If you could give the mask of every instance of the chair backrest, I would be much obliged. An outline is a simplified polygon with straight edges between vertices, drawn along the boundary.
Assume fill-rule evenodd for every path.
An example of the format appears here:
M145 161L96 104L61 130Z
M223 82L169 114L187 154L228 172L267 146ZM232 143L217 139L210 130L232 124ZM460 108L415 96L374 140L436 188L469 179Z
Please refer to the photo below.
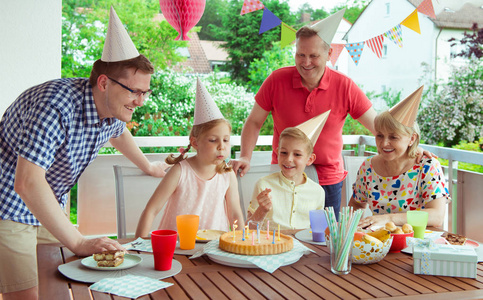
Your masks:
M152 195L163 178L156 178L146 174L137 167L133 166L129 166L113 165L114 175L116 206L117 234L118 238L133 237L141 214ZM164 208L163 208L154 220L152 225L151 230L157 229L160 223ZM162 157L166 158L169 154L158 154L158 160ZM188 153L188 156L192 156L197 153Z
M367 156L343 156L345 168L348 172L347 177L346 175L345 181L346 205L348 205L351 198L353 194L353 185L356 180L358 171L360 167L364 160L368 158ZM367 207L362 217L370 216L373 213Z
M146 174L137 167L114 165L115 194L116 204L117 236L120 238L133 237L135 232L139 218L147 203L162 179L153 177ZM159 224L162 215L160 212L153 223L152 230L155 230Z
M251 200L256 182L261 178L272 173L280 171L280 167L276 164L268 164L264 165L260 165L252 166L249 170L243 177L237 176L240 201L241 206L244 216L246 221L246 216L247 210ZM306 167L305 172L309 178L318 183L318 176L315 167L312 165Z

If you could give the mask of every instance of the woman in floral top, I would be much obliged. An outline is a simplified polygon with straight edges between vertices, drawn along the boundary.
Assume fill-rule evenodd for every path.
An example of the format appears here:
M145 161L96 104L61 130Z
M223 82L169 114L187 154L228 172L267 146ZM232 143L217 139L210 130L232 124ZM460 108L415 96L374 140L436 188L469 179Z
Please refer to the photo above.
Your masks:
M450 199L448 191L444 183L445 178L440 164L437 159L424 156L421 161L416 160L419 142L419 129L416 123L411 127L406 126L397 121L387 110L375 118L376 142L378 155L371 157L364 161L359 170L354 187L354 192L349 205L357 209L369 207L372 212L373 216L362 219L358 225L364 228L373 225L379 225L383 226L388 222L393 222L397 225L407 224L406 211L423 209L429 213L428 226L441 226L443 222L445 213L445 205Z

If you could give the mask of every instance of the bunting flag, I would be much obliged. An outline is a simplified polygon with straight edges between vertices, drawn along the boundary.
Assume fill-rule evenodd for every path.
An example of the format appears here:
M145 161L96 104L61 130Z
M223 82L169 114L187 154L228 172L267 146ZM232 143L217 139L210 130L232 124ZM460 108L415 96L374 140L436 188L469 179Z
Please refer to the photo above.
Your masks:
M360 59L364 45L364 42L359 42L357 43L350 43L345 45L345 46L351 57L356 65L357 66L360 60Z
M333 66L335 66L337 60L345 46L345 44L333 44L335 43L331 44L332 52L330 58L330 60Z
M437 19L436 18L434 11L433 5L431 0L425 0L417 7L417 11L428 16L433 19Z
M281 45L280 43L281 48L283 48L293 42L296 38L296 30L291 27L288 25L282 22L281 33Z
M261 1L255 0L244 0L244 2L240 15L244 15L244 14L256 11L264 8L265 7Z
M418 14L418 12L416 8L410 15L403 20L400 24L420 34L421 34L419 23Z
M262 33L280 25L281 25L282 21L269 10L266 8L263 9L263 14L260 27L259 34L263 34Z
M383 34L382 34L378 36L370 39L366 41L367 46L375 53L378 58L380 58L382 57L382 53L383 43L384 38Z
M392 28L386 32L384 34L385 37L388 38L394 42L394 43L400 47L402 47L402 33L401 26L399 23L398 25Z

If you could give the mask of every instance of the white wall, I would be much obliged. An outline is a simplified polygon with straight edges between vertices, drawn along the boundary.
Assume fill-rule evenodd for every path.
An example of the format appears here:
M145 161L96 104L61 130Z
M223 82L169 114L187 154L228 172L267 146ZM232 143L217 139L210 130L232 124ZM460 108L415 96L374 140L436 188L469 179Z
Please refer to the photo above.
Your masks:
M436 43L437 55L434 79L445 82L448 80L451 73L452 66L462 66L467 60L463 58L459 57L451 58L451 54L459 53L466 47L462 47L458 42L454 47L450 47L453 42L448 42L449 39L453 37L459 40L464 37L464 31L460 30L450 29L443 29L439 35L438 35ZM470 33L471 33L471 30L466 30Z
M61 78L61 30L62 0L41 1L35 0L1 1L0 18L0 90L3 94L0 98L0 117L6 109L23 91L32 86L54 78Z
M423 14L418 13L421 35L402 25L403 48L401 48L390 40L385 38L383 43L387 45L387 56L379 59L366 44L357 67L351 60L349 64L349 75L356 83L361 85L365 92L372 91L381 92L385 89L395 91L402 91L401 97L405 97L425 82L420 80L423 75L423 62L434 68L435 42L436 36L439 31L434 24ZM365 10L354 25L348 35L348 42L359 42L364 41L383 33L400 23L416 9L406 0L373 0ZM389 15L387 11L387 3L389 3ZM427 79L432 77L427 75Z

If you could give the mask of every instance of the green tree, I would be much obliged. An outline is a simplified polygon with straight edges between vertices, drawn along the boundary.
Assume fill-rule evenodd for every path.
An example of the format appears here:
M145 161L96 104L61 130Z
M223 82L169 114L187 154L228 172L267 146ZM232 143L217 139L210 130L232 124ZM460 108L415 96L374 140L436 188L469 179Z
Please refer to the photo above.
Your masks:
M119 17L125 26L138 51L148 57L158 69L163 69L185 59L176 52L176 48L186 47L187 42L173 40L177 35L176 31L165 21L156 21L155 17L159 12L159 2L155 0L133 0L129 1L115 0L63 0L62 48L62 77L88 77L93 62L101 57L108 23L110 6L114 7Z
M430 86L429 91L424 95L422 104L423 108L419 110L418 120L421 130L421 135L424 139L426 143L435 144L442 144L448 147L456 145L462 140L473 142L483 136L483 84L483 65L481 60L475 59L469 61L467 65L458 68L454 68L447 82Z
M256 93L259 89L265 79L274 71L282 67L288 66L292 66L295 64L294 59L293 47L288 47L280 48L280 42L272 42L272 49L263 52L261 59L255 58L251 64L248 70L249 74L249 80L246 86L251 92Z
M332 14L342 9L342 8L346 8L346 10L344 14L344 18L353 24L368 4L370 2L367 0L346 0L346 4L341 4L337 6L332 9L331 14Z
M215 32L213 30L213 26L218 27L222 27L222 16L226 10L228 5L227 1L223 0L207 0L205 8L203 15L197 25L202 28L198 34L201 40L220 40L216 36Z
M230 61L228 65L229 70L233 79L242 82L247 82L249 73L248 69L251 63L256 59L260 59L265 51L272 49L272 42L280 40L280 25L259 35L260 26L263 14L262 10L240 15L243 4L243 0L229 0L227 8L222 17L222 26L210 26L216 34L216 37L227 42L223 46L229 54ZM290 12L290 8L286 2L281 2L277 0L268 0L263 2L264 6L285 23L290 24L295 24L295 18Z

